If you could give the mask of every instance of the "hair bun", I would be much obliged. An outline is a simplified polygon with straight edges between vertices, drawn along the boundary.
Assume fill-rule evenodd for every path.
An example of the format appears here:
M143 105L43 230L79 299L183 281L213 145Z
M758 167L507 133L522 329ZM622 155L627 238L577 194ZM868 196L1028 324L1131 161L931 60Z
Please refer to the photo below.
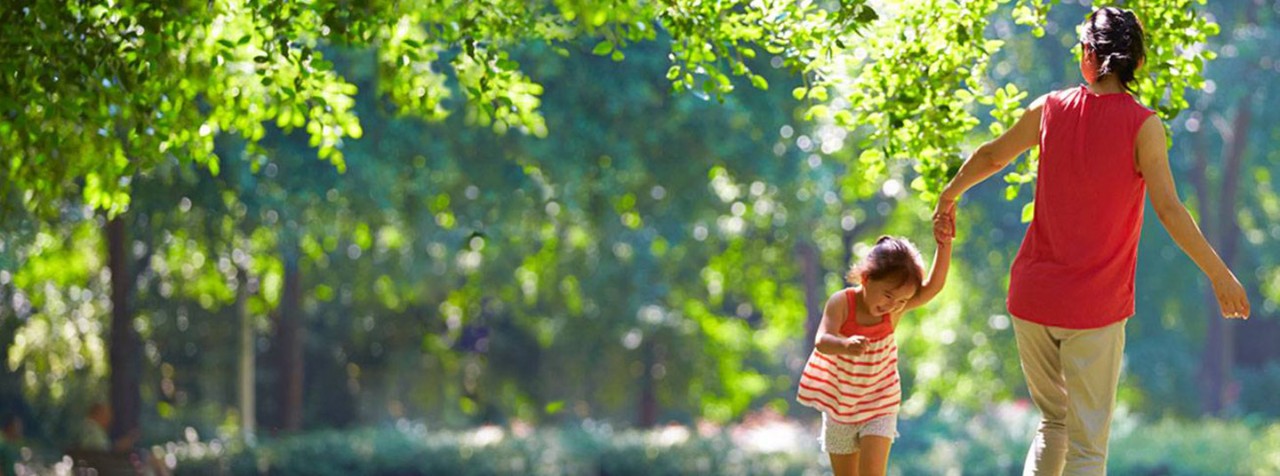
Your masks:
M1103 74L1114 73L1120 74L1123 80L1127 80L1132 75L1136 65L1131 55L1119 52L1113 52L1105 55L1101 62L1099 71Z
M1130 85L1136 78L1136 70L1145 57L1145 40L1142 25L1134 11L1113 7L1104 7L1094 11L1085 22L1081 39L1093 52L1097 66L1097 72L1099 76L1112 74L1119 79L1126 89L1132 91Z

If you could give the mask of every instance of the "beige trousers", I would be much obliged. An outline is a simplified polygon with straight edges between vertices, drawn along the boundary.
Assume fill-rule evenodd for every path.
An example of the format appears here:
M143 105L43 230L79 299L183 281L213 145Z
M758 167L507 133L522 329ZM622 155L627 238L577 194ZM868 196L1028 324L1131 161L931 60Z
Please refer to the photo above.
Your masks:
M1024 475L1105 475L1109 434L1124 347L1126 319L1103 328L1078 330L1047 326L1014 318L1014 328L1021 364L1032 400L1042 414L1042 420L1024 463Z

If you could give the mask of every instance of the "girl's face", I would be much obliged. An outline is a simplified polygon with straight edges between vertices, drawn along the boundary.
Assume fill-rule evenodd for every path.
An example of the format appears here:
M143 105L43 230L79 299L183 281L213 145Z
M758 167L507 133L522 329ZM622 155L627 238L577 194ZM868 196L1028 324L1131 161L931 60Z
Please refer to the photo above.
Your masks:
M1095 54L1089 45L1082 42L1081 45L1082 49L1082 53L1080 65L1081 74L1087 83L1091 84L1097 81L1098 73L1098 67Z
M905 307L906 302L918 292L918 286L910 282L898 284L890 280L871 280L864 275L861 280L864 292L863 300L873 315L894 314L901 312Z

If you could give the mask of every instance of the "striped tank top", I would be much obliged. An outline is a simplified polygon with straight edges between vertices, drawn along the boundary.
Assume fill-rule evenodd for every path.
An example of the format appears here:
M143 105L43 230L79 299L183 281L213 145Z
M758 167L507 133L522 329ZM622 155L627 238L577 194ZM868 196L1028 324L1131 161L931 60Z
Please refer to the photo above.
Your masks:
M902 393L897 365L898 353L891 316L885 314L879 323L869 326L857 324L854 289L850 288L845 291L849 312L839 332L844 336L859 335L866 336L869 341L864 353L856 356L826 354L814 349L807 361L800 379L797 400L800 404L819 410L838 423L854 425L861 424L879 417L898 414Z

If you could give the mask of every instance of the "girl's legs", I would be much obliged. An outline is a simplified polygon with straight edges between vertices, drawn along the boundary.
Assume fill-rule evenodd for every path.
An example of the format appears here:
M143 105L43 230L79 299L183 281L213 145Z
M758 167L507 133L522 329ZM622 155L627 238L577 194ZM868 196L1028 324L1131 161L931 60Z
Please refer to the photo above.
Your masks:
M859 476L882 476L886 474L889 455L893 440L887 437L875 435L863 435L859 441L859 451L860 457L858 463L858 470L855 474Z
M859 476L858 470L860 457L858 452L848 454L828 453L830 459L832 470L834 476Z
M886 473L889 454L893 440L897 435L897 415L882 416L858 425L844 425L831 420L824 415L823 421L822 440L823 451L828 452L834 476L882 476Z

